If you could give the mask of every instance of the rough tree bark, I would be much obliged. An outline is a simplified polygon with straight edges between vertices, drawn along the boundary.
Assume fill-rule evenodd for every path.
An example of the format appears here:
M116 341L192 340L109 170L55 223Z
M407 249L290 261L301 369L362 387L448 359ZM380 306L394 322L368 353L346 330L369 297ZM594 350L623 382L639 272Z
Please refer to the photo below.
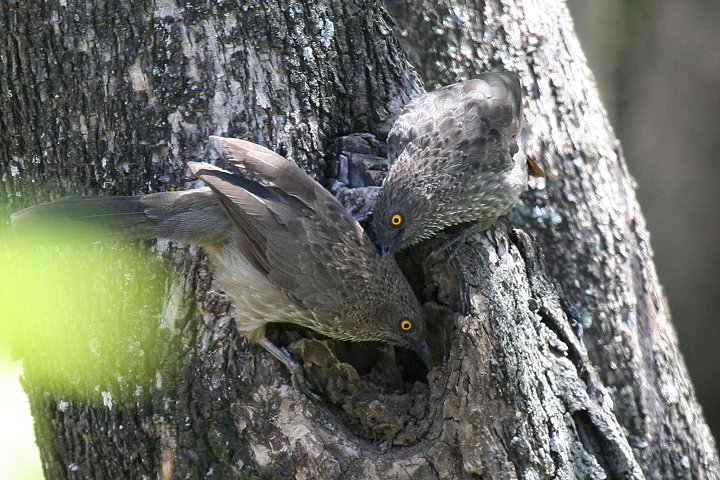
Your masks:
M452 82L496 66L520 72L529 97L526 150L547 168L547 180L534 180L522 205L510 216L514 230L503 224L468 241L431 266L421 260L431 245L420 246L401 259L434 324L436 366L425 379L402 353L374 345L363 350L280 328L273 334L299 358L324 401L318 404L292 395L289 377L277 362L238 338L223 294L212 289L211 274L199 250L161 243L158 248L171 271L162 312L125 315L122 336L90 339L99 361L112 368L112 353L131 345L139 361L110 379L99 380L84 372L72 391L48 372L73 369L72 354L25 357L24 385L30 397L46 478L712 478L718 475L718 459L680 355L653 265L648 238L622 154L607 120L563 2L439 0L374 1L273 1L255 2L60 0L53 2L5 2L0 9L0 166L3 219L19 208L71 192L126 194L187 187L184 161L216 156L206 147L208 134L245 137L290 157L321 181L331 172L333 139L354 132L371 132L382 138L400 107L422 89L420 78L432 85ZM56 349L73 338L45 338L38 328L32 338ZM100 283L94 295L119 286ZM92 319L77 320L92 332Z

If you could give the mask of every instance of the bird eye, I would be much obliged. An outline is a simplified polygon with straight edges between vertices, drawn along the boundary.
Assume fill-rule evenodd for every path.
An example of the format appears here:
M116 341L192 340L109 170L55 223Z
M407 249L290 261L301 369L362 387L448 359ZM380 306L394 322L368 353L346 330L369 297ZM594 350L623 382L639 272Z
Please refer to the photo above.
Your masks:
M405 218L400 214L395 214L391 216L390 220L390 224L395 227L401 226Z
M405 319L400 322L400 328L404 331L410 331L413 327L413 323L409 320Z

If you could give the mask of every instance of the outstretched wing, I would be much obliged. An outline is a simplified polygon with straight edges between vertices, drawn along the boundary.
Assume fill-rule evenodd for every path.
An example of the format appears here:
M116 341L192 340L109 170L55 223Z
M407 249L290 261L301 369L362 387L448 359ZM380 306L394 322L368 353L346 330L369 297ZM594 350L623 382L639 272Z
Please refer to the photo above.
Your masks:
M315 194L322 187L300 169L278 155L273 154L268 162L257 158L265 155L261 146L257 149L233 150L238 164L249 165L248 157L263 163L261 168L252 167L254 172L268 174L262 178L272 183L262 185L208 164L190 162L189 167L212 189L237 232L239 244L248 258L272 283L280 288L295 302L308 308L336 309L341 299L337 297L338 284L346 279L338 274L338 269L352 268L368 254L368 248L373 252L371 244L360 227L331 195ZM338 266L334 258L354 258L351 265ZM345 253L338 256L338 250ZM246 151L254 153L246 155Z
M298 214L296 209L287 204L282 197L265 186L207 163L189 162L188 167L209 186L234 229L234 235L245 255L259 271L268 274L273 268L267 257L267 240L274 235L287 234L287 220Z
M312 204L318 195L329 195L329 193L305 172L300 168L280 155L262 146L243 140L214 136L209 137L216 149L228 162L243 166L252 172L281 189L286 194L294 196L306 204Z

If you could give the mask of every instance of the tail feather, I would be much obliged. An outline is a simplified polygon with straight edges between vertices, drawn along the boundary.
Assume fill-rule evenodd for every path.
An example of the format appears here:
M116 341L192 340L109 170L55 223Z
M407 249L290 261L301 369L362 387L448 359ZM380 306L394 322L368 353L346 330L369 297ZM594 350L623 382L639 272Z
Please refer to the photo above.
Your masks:
M15 213L11 216L12 225L17 233L49 235L53 237L72 238L94 238L111 236L120 232L127 236L141 238L142 234L138 235L130 232L141 232L148 229L142 226L147 223L145 212L146 206L140 197L127 197L72 196L63 198L47 203L31 207Z
M11 215L12 224L16 232L41 239L49 235L53 240L98 239L112 237L139 238L161 238L203 245L222 242L227 239L229 224L220 206L207 188L182 192L169 192L138 196L80 196L68 197L22 210Z

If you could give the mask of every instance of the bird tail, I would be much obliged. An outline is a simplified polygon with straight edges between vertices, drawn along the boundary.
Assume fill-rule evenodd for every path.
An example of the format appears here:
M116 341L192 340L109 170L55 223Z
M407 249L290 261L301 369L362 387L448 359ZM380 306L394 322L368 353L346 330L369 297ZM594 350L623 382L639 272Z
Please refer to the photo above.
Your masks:
M115 237L136 238L161 238L203 245L225 241L228 234L228 220L208 188L181 192L168 192L137 196L79 196L67 197L19 211L12 215L12 225L17 233L42 240L45 236L65 240L98 239Z

